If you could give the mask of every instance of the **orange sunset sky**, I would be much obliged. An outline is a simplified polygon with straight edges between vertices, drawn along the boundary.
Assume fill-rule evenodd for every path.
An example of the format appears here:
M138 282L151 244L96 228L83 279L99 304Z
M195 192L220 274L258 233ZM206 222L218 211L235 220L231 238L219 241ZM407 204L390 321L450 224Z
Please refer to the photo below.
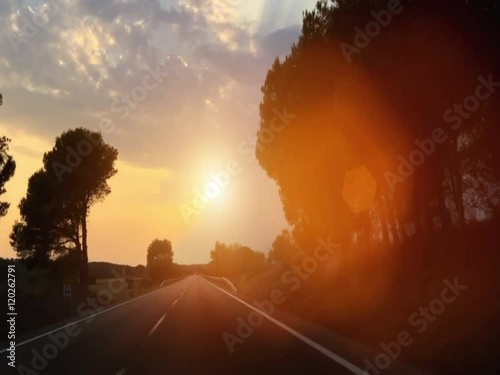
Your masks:
M303 10L312 8L317 0L289 1L279 3L262 0L206 0L158 1L117 3L62 0L60 7L41 28L24 43L13 45L12 35L19 35L23 19L47 3L33 0L15 4L2 1L0 29L0 88L5 101L0 110L0 134L12 138L11 151L17 164L16 175L6 186L8 192L1 198L12 203L8 215L0 220L0 257L15 257L8 240L12 225L19 216L17 205L26 192L28 178L42 166L43 153L52 148L56 136L68 129L83 126L97 131L104 120L111 120L112 127L103 132L104 140L119 150L118 174L109 181L113 193L92 208L89 225L89 256L91 261L107 261L129 265L145 264L147 246L155 238L167 238L172 240L176 263L203 263L209 261L209 251L216 241L237 242L267 253L274 238L286 225L276 185L265 174L252 156L251 148L259 122L258 108L261 86L274 58L285 55L299 34ZM210 174L223 170L230 161L238 162L239 172L214 200L188 223L182 216L180 206L187 203L210 182ZM161 70L166 77L139 102L126 101L149 73L145 66Z

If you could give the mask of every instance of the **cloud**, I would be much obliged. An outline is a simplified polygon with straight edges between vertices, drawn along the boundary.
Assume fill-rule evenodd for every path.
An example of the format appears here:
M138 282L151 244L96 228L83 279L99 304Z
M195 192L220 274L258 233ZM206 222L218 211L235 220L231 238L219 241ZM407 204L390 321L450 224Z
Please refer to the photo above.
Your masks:
M151 193L159 191L164 201L180 195L178 189L190 189L186 181L192 182L192 172L189 166L197 164L192 160L210 157L221 160L235 155L239 143L256 132L258 124L258 104L260 100L260 87L274 58L287 52L299 32L300 10L306 6L303 2L291 1L285 5L263 0L145 0L110 1L90 0L31 0L23 1L0 1L0 88L5 100L1 110L1 122L19 130L28 144L32 144L25 134L38 139L36 153L17 145L16 152L31 160L22 169L23 178L28 174L27 165L35 172L38 167L33 158L38 155L41 166L40 146L50 149L56 136L68 129L83 126L97 130L102 119L112 119L115 130L103 135L106 141L119 149L121 165L138 170L168 171L174 178L158 182L155 176L146 174L129 181L144 180L144 189ZM171 74L158 87L147 92L147 98L122 117L114 110L133 89L141 85L146 74L145 64L154 69L160 60L163 68ZM49 16L43 26L30 26L36 16L44 13ZM60 4L58 9L48 7L52 3ZM24 32L31 28L29 38Z
M47 2L41 2L36 6L12 6L9 13L10 3L4 6L9 15L0 26L0 68L0 80L5 97L4 118L21 122L22 126L35 130L37 134L53 137L66 128L83 124L92 127L98 113L105 114L112 102L114 95L129 92L143 76L138 66L141 61L153 66L158 59L173 56L187 64L184 68L175 70L175 78L155 92L135 115L123 123L123 129L143 129L145 139L165 125L154 121L146 121L139 126L132 122L146 117L153 118L160 110L169 121L169 127L177 127L181 133L187 126L175 123L187 121L185 114L193 114L193 124L206 114L206 101L228 107L227 100L234 100L239 107L242 98L221 97L221 93L230 85L256 87L255 83L261 81L276 51L285 49L297 33L297 28L285 29L266 36L252 34L251 20L238 13L238 2L226 0L136 1L58 0L63 3L55 14L51 14L46 25L37 29L36 34L25 43L20 44L17 54L10 45L14 34L19 36L25 25L46 8Z

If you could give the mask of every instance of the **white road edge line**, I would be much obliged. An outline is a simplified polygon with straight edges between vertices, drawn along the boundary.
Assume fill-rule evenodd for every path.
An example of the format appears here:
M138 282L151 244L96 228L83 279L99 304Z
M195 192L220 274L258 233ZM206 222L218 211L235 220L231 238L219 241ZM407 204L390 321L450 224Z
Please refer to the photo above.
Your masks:
M371 375L360 368L350 362L342 357L332 352L326 348L307 337L299 332L288 326L264 312L260 310L246 302L233 295L227 291L213 284L206 280L210 285L226 294L232 298L246 306L264 317L270 321L291 334L306 344L320 352L334 361L338 364L342 366L355 374L362 375Z
M16 343L15 348L19 347L26 344L34 341L51 334L61 330L79 323L102 314L123 306L155 293L162 291L164 287L160 287L159 289L133 299L111 307L102 311L70 323L50 331L44 333L32 338L20 343ZM2 350L1 349L0 354L9 350L6 348Z

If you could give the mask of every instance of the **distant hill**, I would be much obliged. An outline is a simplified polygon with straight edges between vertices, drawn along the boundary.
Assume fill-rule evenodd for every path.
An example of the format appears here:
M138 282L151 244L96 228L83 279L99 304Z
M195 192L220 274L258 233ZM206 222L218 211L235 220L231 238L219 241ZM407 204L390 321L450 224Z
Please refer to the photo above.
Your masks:
M124 274L128 276L139 277L147 277L147 268L143 265L132 266L115 264L106 262L89 262L89 276L98 279L104 279L116 277L114 273L118 272L120 275ZM172 277L176 276L180 276L197 272L199 273L204 271L206 265L199 264L189 265L183 265L175 264L174 269L172 273Z
M135 277L146 278L148 274L146 266L142 265L133 266L116 264L107 262L89 262L89 277L97 279L104 279L115 278L117 272L120 276L123 275ZM204 264L184 265L175 264L170 277L177 277L179 276L197 273L203 273L206 267ZM23 277L27 271L24 263L18 259L12 259L0 258L0 269L6 269L8 264L15 264L19 276Z
M141 277L145 277L147 273L146 267L142 265L138 265L134 267L127 265L121 265L112 263L104 262L89 262L89 277L100 279L105 279L112 278L116 277L116 272L120 275L124 274L128 276Z

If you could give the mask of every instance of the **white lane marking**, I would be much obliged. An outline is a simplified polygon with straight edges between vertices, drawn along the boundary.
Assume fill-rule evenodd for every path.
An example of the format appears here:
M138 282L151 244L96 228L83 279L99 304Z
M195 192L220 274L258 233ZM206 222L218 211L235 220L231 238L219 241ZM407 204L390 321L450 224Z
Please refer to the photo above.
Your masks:
M152 328L147 335L147 339L149 337L156 331L163 321L167 316L169 312L168 310L158 321ZM183 289L179 296L176 299L171 305L170 307L171 307L175 306L186 290L187 289ZM115 375L124 375L126 371L126 367L122 367ZM141 345L142 346L144 345L144 341Z
M149 337L150 336L154 333L159 326L168 314L168 312L164 314L155 325L150 331L147 336Z
M138 300L145 297L164 290L165 287L163 287L162 288L141 296L114 306L81 319L67 324L63 326L37 336L17 344L16 343L16 348L21 346L39 339L46 336L61 330L72 326L89 319L123 306L130 303ZM0 354L9 350L6 348L2 350L1 349Z
M164 319L165 319L168 314L168 310L159 320L155 325L149 332L147 336L148 337L152 335L160 325ZM170 307L171 307L175 306L182 296L184 294L185 290L183 290L173 303L172 303Z
M336 354L297 331L262 311L235 296L223 289L211 283L207 279L206 281L215 288L221 291L237 301L251 309L278 326L291 334L306 344L320 352L342 366L355 374L362 375L370 375L369 373L365 372L360 368L342 357Z
M171 307L175 306L181 298L185 292L185 291L184 289L172 304Z

